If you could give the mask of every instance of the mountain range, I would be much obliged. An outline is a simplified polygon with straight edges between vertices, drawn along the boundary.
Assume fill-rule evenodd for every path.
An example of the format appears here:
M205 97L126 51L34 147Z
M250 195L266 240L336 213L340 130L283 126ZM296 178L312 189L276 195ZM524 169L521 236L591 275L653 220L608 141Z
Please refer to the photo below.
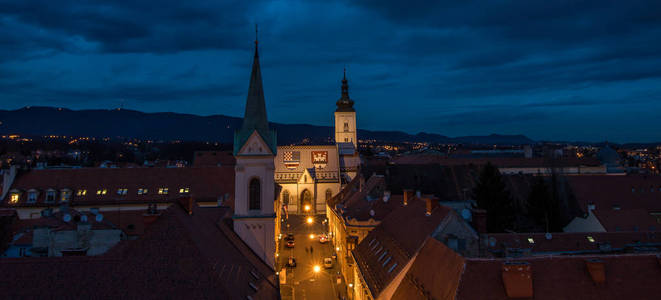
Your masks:
M203 116L170 112L158 113L148 113L125 109L103 110L99 109L83 110L72 110L64 108L46 107L26 107L16 110L0 110L0 134L18 134L26 136L63 135L69 136L112 137L134 138L146 140L156 140L211 141L232 144L234 131L241 126L242 118L220 115ZM432 133L423 133L411 134L399 131L380 131L358 130L358 139L370 139L387 142L412 142L513 145L530 144L536 142L523 135L500 135L449 137ZM279 144L288 144L299 143L305 139L312 143L329 143L333 135L333 127L304 124L291 124L269 123L277 131Z

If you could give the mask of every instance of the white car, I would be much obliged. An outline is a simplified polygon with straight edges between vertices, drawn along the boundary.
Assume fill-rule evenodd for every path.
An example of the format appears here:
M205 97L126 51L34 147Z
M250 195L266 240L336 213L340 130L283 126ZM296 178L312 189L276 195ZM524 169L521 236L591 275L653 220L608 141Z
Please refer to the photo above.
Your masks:
M333 262L331 258L327 257L328 258L324 258L323 262L324 266L324 268L329 269L333 267Z

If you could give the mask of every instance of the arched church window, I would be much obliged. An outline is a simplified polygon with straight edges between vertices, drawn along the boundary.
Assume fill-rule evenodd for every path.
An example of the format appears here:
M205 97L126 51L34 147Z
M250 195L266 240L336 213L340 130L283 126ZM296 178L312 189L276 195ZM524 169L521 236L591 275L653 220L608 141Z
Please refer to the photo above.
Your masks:
M252 178L249 184L249 209L252 210L260 210L261 208L261 196L260 198L261 189L260 182L258 178Z
M327 189L325 193L326 203L328 203L332 197L332 191L329 189Z
M348 122L344 122L344 131L347 132L349 131L349 126Z
M282 199L282 203L285 205L288 205L290 196L289 192L286 189L283 193Z

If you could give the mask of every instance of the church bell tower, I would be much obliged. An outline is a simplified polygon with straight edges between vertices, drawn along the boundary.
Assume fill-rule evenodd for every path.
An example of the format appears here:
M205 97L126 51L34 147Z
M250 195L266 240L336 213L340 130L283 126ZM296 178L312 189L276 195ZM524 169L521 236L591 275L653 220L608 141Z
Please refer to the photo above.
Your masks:
M354 101L349 97L348 86L348 82L346 76L346 68L344 71L344 76L342 81L341 94L341 98L336 103L337 108L334 114L335 122L335 143L352 143L354 148L357 149L357 142L356 112L353 107Z
M275 220L276 216L274 208L275 191L274 174L274 158L277 153L276 132L269 127L266 111L258 52L258 43L256 38L254 58L242 127L234 133L234 149L233 153L236 159L235 174L235 187L234 214L233 218L234 230L247 245L270 266L274 267L275 257Z

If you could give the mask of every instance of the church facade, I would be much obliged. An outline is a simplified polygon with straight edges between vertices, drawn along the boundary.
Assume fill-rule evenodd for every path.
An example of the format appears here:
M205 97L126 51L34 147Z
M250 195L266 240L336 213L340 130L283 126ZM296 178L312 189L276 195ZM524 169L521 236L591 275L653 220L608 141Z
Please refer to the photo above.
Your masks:
M279 219L282 214L310 214L325 213L326 202L339 192L344 184L349 182L356 176L360 162L357 147L356 113L353 107L354 102L349 98L346 72L342 81L342 96L337 102L335 114L335 144L327 145L277 146L277 136L275 131L269 128L259 62L258 48L256 41L254 58L244 118L241 128L235 132L233 154L236 158L235 175L235 191L233 224L234 230L248 246L268 264L274 267L280 223Z

